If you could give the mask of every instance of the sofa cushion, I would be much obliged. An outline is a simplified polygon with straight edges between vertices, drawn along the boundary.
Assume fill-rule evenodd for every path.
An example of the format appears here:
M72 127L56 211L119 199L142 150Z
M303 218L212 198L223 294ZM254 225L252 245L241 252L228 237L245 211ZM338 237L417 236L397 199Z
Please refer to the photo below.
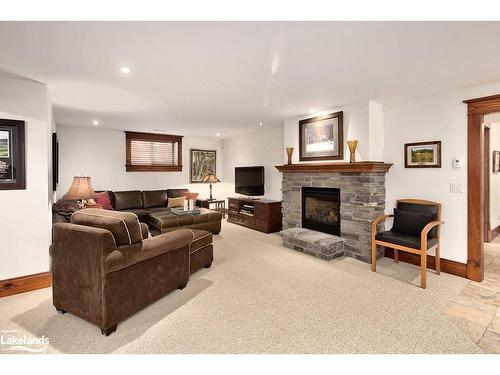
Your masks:
M127 212L135 214L138 218L140 222L144 222L144 223L148 222L149 218L149 211L144 209L139 209L141 208L137 209L127 209L119 211L121 212Z
M112 208L110 197L108 192L106 191L103 192L95 194L95 200L97 204L101 205L102 208L108 210L113 210L113 206Z
M84 225L96 228L101 228L110 231L113 235L117 246L129 245L142 241L142 233L138 218L136 214L125 212L121 212L92 208L79 210L71 215L71 222L74 224Z
M402 233L391 231L387 231L376 234L376 240L382 241L408 247L415 249L421 249L421 240L420 236L414 236ZM428 249L437 244L437 238L430 238L427 242L427 247Z
M167 197L170 198L174 198L184 196L189 192L189 189L167 189Z
M172 198L168 198L168 203L167 207L169 208L178 207L183 207L186 198L183 196L180 197Z
M152 191L142 191L142 194L143 208L147 209L147 208L164 206L164 208L167 204L167 191L165 190L154 190Z
M114 209L117 210L132 209L139 208L143 208L143 204L141 191L116 191L118 192L113 192L114 196Z
M435 213L429 213L405 211L394 208L394 219L393 226L391 230L395 232L404 233L410 235L416 236L420 236L423 229L427 224L435 220Z

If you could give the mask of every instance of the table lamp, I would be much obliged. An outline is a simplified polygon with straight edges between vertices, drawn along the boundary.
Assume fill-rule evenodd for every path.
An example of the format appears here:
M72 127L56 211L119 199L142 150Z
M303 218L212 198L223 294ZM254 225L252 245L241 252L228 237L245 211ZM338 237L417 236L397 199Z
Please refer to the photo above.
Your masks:
M74 176L72 184L69 190L63 197L65 199L78 199L78 206L83 209L87 203L87 200L95 198L95 193L92 187L91 181L91 177L86 177Z
M202 180L203 183L210 183L210 197L207 201L211 201L215 200L212 196L212 183L222 182L213 174L212 173L208 173Z

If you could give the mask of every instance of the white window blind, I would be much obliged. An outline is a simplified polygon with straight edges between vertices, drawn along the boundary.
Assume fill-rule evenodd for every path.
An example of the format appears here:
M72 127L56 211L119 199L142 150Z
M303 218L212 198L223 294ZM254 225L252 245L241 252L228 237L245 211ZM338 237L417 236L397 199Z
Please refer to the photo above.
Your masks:
M177 149L178 145L177 142L163 142L139 140L131 140L130 147L131 165L152 165L173 166L177 166Z

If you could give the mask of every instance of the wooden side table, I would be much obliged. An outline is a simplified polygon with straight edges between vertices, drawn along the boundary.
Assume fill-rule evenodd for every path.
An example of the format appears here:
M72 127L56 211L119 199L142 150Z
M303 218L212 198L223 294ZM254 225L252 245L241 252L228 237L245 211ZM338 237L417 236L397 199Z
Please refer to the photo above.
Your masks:
M225 205L225 200L213 200L203 199L199 199L197 200L196 201L196 205L203 208L211 209L216 211L221 212L223 220L225 217L225 210L226 212Z

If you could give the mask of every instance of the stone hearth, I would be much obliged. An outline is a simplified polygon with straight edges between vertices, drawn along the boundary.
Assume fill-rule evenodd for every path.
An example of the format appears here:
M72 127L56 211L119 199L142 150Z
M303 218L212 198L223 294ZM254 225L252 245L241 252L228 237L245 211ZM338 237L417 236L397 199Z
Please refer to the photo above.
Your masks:
M363 172L334 172L324 171L318 172L308 171L304 172L298 171L290 171L283 173L282 187L283 197L282 209L283 217L283 229L302 227L301 192L302 186L340 188L341 205L340 209L341 223L341 237L346 240L343 254L365 262L371 262L371 222L378 216L384 213L385 207L385 171L380 171ZM383 256L383 250L379 249L378 257ZM385 164L388 170L391 165Z

